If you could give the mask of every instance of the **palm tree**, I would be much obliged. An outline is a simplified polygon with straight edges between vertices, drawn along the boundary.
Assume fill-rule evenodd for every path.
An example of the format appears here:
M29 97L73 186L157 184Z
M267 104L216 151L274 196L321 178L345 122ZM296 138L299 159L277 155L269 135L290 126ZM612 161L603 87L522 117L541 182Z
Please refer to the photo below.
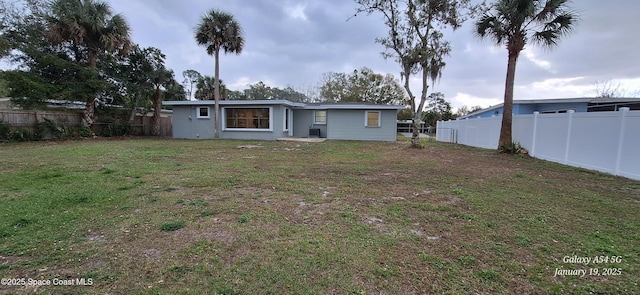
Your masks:
M85 62L91 70L96 71L98 56L106 52L126 55L131 48L130 29L123 16L119 14L114 15L108 3L92 0L56 0L51 7L51 15L48 19L48 28L45 33L48 40L55 44L65 44L74 55L77 63ZM87 99L83 123L86 127L93 124L93 120L95 108L95 94L91 94Z
M207 75L200 77L197 82L194 97L199 100L209 100L214 99L215 93L215 81L214 77L208 76ZM220 99L225 100L227 99L227 90L223 80L219 79L218 82L220 86L221 93L220 94Z
M218 124L219 112L220 88L219 73L219 54L221 49L226 53L231 53L240 54L243 48L244 40L242 30L239 24L232 15L218 10L210 10L207 14L203 16L196 30L195 38L198 44L205 46L207 50L207 54L214 56L215 63L214 88L214 98L215 102L214 111L214 120L215 138L219 138L219 128Z
M498 0L476 23L476 34L481 38L489 38L494 40L497 45L505 45L508 52L508 61L505 88L502 122L498 148L503 151L512 144L512 120L514 87L516 64L520 53L529 41L548 47L556 46L560 38L572 31L577 20L577 14L568 8L567 3L571 0Z

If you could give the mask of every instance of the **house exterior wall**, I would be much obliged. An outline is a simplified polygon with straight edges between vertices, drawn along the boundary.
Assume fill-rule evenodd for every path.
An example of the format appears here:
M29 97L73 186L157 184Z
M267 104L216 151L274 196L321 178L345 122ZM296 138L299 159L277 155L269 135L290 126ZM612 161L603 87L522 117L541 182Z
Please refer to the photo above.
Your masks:
M537 111L541 113L549 111L556 111L563 110L561 111L570 110L574 110L577 112L587 112L587 103L563 103L545 104L525 105L529 107L526 112L521 111L517 114L533 114L533 112Z
M397 110L363 110L365 109L355 110L331 109L327 115L327 139L354 140L389 141L397 141ZM367 111L380 111L380 127L365 127L366 113Z
M503 107L499 107L494 109L484 111L474 115L473 118L488 118L497 116L503 114ZM514 112L516 107L514 104Z
M513 115L532 114L536 111L541 113L550 111L569 110L573 109L577 112L587 112L587 107L588 103L584 102L558 103L518 103L516 102L513 106ZM498 116L503 114L503 107L501 106L496 108L495 108L484 111L474 115L472 118L488 118Z
M213 106L209 106L210 118L197 118L197 106L174 106L173 111L173 116L172 120L173 126L173 138L180 139L212 139L214 135L213 112Z
M294 103L284 100L266 101L221 101L219 124L221 130L219 137L223 139L262 140L274 140L285 137L309 137L309 128L315 128L320 129L320 137L332 139L353 140L395 141L397 128L396 114L400 107L394 106L347 104L308 104ZM173 137L184 139L209 139L214 138L214 105L212 101L187 101L183 102L169 102L165 104L173 107ZM227 110L231 108L253 109L265 108L269 110L268 128L264 128L267 121L255 117L264 116L264 112L234 112L234 116L238 116L237 120L233 120L234 124L238 124L238 128L227 127ZM379 120L380 126L366 126L367 112L380 112ZM315 123L316 111L326 111L326 123ZM203 108L207 108L209 116L203 115L207 112L199 112ZM376 120L374 115L370 120ZM252 117L254 120L245 120Z
M325 138L327 137L327 124L314 124L314 110L296 109L293 112L293 126L294 124L293 135L295 137L300 137L304 138L309 137L309 128L316 128L320 129L320 137ZM327 112L327 122L331 122L329 120L330 112Z

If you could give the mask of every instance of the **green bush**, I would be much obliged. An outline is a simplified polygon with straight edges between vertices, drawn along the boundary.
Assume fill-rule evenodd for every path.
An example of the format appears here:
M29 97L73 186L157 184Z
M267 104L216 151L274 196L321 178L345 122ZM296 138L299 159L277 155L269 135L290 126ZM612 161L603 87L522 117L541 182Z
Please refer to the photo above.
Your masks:
M528 152L526 149L521 146L519 142L513 142L509 145L499 147L500 152L510 154L527 154Z
M43 122L39 122L34 124L34 129L33 140L52 139L62 139L64 134L63 129L56 126L53 121L45 118Z
M2 120L0 120L0 140L9 140L9 136L10 128L9 124L8 124Z
M21 142L26 141L32 140L33 138L32 134L27 131L23 130L17 130L13 131L8 132L8 140L11 141Z
M67 128L65 131L65 137L70 138L85 138L94 136L92 131L89 127L83 126L75 126L73 127Z
M107 118L103 124L105 124L100 130L99 135L106 137L119 136L123 136L129 134L131 128L128 122L115 118Z

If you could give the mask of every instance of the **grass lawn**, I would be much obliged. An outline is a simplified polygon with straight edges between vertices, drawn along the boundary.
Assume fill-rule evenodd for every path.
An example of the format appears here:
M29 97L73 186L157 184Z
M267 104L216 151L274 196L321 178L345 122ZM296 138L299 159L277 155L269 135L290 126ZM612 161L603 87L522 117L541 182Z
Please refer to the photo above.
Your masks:
M0 287L1 294L394 294L640 294L640 182L520 156L501 155L493 151L428 141L424 150L409 149L407 141L391 143L332 141L320 143L124 139L0 144ZM54 284L84 283L91 286L8 286L6 282L21 284L19 278Z

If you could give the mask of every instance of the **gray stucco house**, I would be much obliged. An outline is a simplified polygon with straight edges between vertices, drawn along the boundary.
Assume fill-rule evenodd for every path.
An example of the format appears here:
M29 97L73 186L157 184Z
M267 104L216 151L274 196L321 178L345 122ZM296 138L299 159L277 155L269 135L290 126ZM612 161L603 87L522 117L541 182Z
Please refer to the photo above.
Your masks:
M345 140L395 141L397 128L397 112L404 106L392 105L382 105L358 103L301 103L284 100L244 100L226 101L219 101L220 107L220 139L241 139L274 140L279 138L294 137L304 138L311 137ZM162 103L173 108L172 126L174 139L210 139L214 137L214 101L204 100L202 101L166 101Z

